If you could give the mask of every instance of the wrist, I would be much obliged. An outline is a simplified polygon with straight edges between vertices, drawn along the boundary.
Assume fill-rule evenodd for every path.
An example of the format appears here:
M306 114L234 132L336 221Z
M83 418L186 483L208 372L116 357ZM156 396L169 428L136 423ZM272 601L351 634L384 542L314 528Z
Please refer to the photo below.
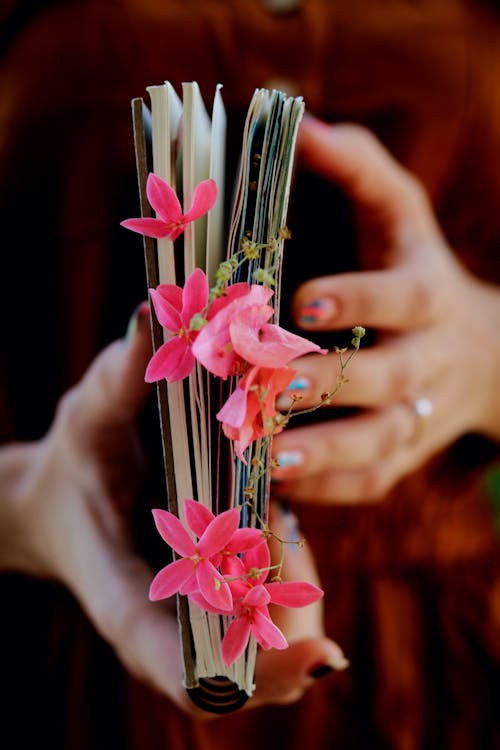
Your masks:
M17 443L2 447L0 451L0 572L19 572L37 575L37 566L32 551L28 542L27 513L29 477L36 463L37 443Z

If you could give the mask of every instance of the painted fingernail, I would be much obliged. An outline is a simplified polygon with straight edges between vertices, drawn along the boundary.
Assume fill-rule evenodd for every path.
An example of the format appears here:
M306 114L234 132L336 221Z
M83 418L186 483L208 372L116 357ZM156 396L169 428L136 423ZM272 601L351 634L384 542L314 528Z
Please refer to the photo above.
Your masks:
M316 326L324 324L332 320L336 317L338 310L338 305L333 298L326 297L307 302L301 307L299 319L300 324L307 326Z
M272 475L279 480L279 474L283 471L301 466L304 462L304 454L299 449L279 452L276 457L277 465Z
M310 386L310 381L307 377L303 376L297 376L292 379L285 392L297 391L302 392L308 390Z
M312 669L309 673L309 676L315 679L319 679L326 676L330 674L334 671L333 667L327 664L320 664Z
M340 647L336 644L332 644L333 648L328 661L314 665L308 673L312 677L315 679L319 679L330 674L334 671L343 671L349 666L350 662L344 655Z
M134 337L140 323L148 317L149 317L149 303L144 301L137 305L129 320L123 340L125 344L128 344Z

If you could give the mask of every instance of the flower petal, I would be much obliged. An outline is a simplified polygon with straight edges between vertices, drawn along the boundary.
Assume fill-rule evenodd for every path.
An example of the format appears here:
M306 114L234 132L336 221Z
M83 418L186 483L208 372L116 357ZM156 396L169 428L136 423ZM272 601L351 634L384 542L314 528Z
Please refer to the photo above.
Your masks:
M258 579L253 582L256 584L262 583L267 578L271 562L271 558L268 544L266 540L263 540L260 544L247 551L244 555L243 560L247 572L253 569L263 571Z
M231 590L220 573L209 560L201 560L196 567L196 574L200 592L210 605L226 612L230 612L233 608L233 602Z
M241 363L241 358L235 351L230 338L229 327L232 320L237 313L241 313L249 307L263 304L272 296L273 292L267 288L259 285L251 285L247 294L239 295L228 304L218 303L217 314L212 316L208 314L210 320L200 331L192 347L193 353L200 363L213 374L225 379L230 375L235 373ZM217 300L212 304L216 306Z
M217 185L213 179L208 179L200 182L196 187L194 192L192 206L184 216L185 223L190 222L206 214L213 206L217 197Z
M224 551L234 554L245 552L256 546L262 542L263 538L262 530L254 528L242 528L235 531L232 537L227 544Z
M291 360L310 352L328 353L317 345L302 337L289 332L279 326L267 323L273 309L268 306L255 306L235 316L230 324L230 337L236 352L244 359L252 364L262 367L277 368L285 366Z
M160 219L146 217L142 218L134 218L125 220L120 223L123 227L135 232L142 234L145 236L158 239L165 237L170 234L171 230L167 224Z
M214 517L206 529L199 541L198 546L199 554L203 557L209 557L223 550L238 527L240 519L240 510L237 508L232 508Z
M162 538L178 553L184 557L191 557L195 552L195 545L189 534L179 519L171 513L161 509L153 509L152 511L156 527Z
M210 523L215 517L213 513L205 506L201 503L187 498L184 502L184 510L187 522L192 531L200 538Z
M235 662L244 651L248 643L250 632L250 623L248 617L243 616L234 619L230 624L224 636L222 643L222 655L225 665L228 666Z
M271 602L275 604L287 607L301 607L306 606L321 599L324 593L320 588L308 582L302 581L294 582L272 582L265 585L266 589L270 595Z
M242 602L242 606L247 607L260 607L264 606L268 604L270 600L270 596L267 590L263 585L259 584L249 589Z
M209 291L208 283L206 275L200 268L196 268L186 280L182 294L182 323L184 327L189 328L193 315L202 311L207 304Z
M225 578L232 578L239 579L244 577L247 573L247 569L242 560L242 559L233 555L228 556L223 556L220 567L221 571Z
M260 611L256 609L253 612L253 621L250 626L250 630L260 645L267 650L271 648L282 650L287 648L288 644L284 635L268 616L265 615Z
M178 333L182 325L180 312L182 305L182 289L175 285L169 285L163 284L154 289L149 290L157 318L161 325L174 333Z
M175 336L160 347L151 359L146 369L145 378L146 382L155 382L162 379L166 379L170 382L181 380L190 374L195 362L194 357L189 346L185 340Z
M188 594L189 600L193 602L198 606L205 611L217 614L228 615L228 611L212 606L208 602L199 591L194 591Z
M225 424L235 428L239 428L244 424L247 410L247 394L240 386L236 387L222 407L216 415L217 419Z
M165 223L169 224L178 222L182 217L182 211L180 203L176 193L171 186L155 174L150 173L147 180L146 191L149 202L158 215Z
M223 295L214 299L211 303L207 312L207 320L211 319L219 312L229 304L238 298L247 295L250 291L250 285L246 282L237 282L226 287L225 291Z
M158 572L154 578L150 586L149 597L151 601L155 601L169 597L178 591L184 583L193 574L193 562L187 558L182 558L171 563Z

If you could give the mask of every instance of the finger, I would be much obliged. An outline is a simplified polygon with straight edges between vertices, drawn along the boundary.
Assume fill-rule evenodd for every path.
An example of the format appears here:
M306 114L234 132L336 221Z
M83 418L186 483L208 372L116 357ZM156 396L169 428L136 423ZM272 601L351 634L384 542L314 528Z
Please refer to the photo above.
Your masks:
M384 342L370 349L357 352L342 374L347 379L330 401L331 406L381 407L412 396L422 390L423 384L449 370L449 350L443 343L442 331L427 330L401 336L387 337ZM278 409L287 410L293 402L297 411L320 403L324 394L334 392L341 374L339 355L332 353L325 356L310 355L290 363L296 373L290 384L277 401ZM349 354L342 355L344 362Z
M422 393L432 404L432 412L426 417L418 417L410 403L396 405L403 419L405 410L408 427L412 425L407 436L400 441L394 441L393 450L389 450L386 456L364 463L362 459L352 459L350 464L333 468L333 462L328 463L323 452L324 463L314 475L298 467L293 477L293 467L282 474L284 481L277 482L274 488L275 494L291 501L321 504L344 503L371 503L381 501L398 481L416 469L445 446L450 445L463 431L470 418L465 409L457 409L455 405L463 403L463 382L461 374L457 372L444 379L438 378ZM319 441L312 446L316 451L323 450ZM340 420L336 423L330 423L331 428L349 420ZM358 436L361 443L364 439L360 431ZM311 439L305 443L311 447Z
M296 701L314 684L315 680L332 672L344 669L349 665L339 645L324 636L322 601L300 609L273 607L272 619L285 634L290 646L284 651L260 652L257 659L256 678L257 690L250 704L251 708L263 704L284 704ZM284 581L306 581L320 586L319 577L311 551L302 539L296 516L280 504L271 503L269 524L273 533L286 542L285 562L281 572ZM282 548L276 542L270 547L276 557L281 558Z
M362 325L366 328L380 328L394 331L418 328L432 322L445 310L448 303L447 288L435 282L439 274L437 270L434 274L429 273L429 263L422 264L418 267L410 265L377 271L366 271L319 277L308 281L299 287L293 299L292 312L297 325L306 330L337 330Z
M151 391L151 385L144 382L144 373L152 352L148 304L144 303L137 308L132 318L125 338L110 345L98 356L84 377L77 392L80 427L95 430L102 426L118 425L131 420L138 415Z
M279 464L272 474L274 480L302 479L318 475L326 471L356 469L377 463L393 453L399 446L410 438L414 429L414 417L404 403L394 403L382 409L374 410L346 418L294 429L287 429L273 440L273 453ZM278 483L277 490L281 495L281 488Z
M405 242L420 243L433 237L438 230L424 192L417 180L401 165L397 162L369 130L357 124L344 124L328 125L308 115L303 121L299 133L299 153L306 167L341 186L361 210L373 216L380 216L388 227L392 227L393 233L404 235Z
M255 707L265 704L287 704L299 700L306 691L313 685L318 678L326 675L330 672L343 670L348 666L348 662L340 648L336 643L326 638L303 639L292 644L284 651L270 651L260 652L257 658L256 669L256 690L250 706Z

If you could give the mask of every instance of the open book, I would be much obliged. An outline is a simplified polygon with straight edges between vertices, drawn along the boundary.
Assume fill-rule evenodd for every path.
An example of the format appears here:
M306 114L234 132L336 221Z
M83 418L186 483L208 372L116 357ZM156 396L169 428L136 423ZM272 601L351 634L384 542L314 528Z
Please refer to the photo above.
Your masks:
M167 541L174 535L170 513L178 518L192 541L181 541L177 557L179 571L188 558L195 567L202 558L181 551L201 538L209 520L237 507L238 527L267 531L272 434L278 431L279 423L268 395L284 389L294 373L277 360L277 380L258 385L263 368L252 367L252 347L268 341L267 374L274 356L289 346L288 359L319 348L295 343L306 341L278 328L282 247L287 238L286 219L297 131L304 108L303 100L274 90L258 89L251 100L242 137L240 167L235 182L229 228L224 228L225 193L224 189L226 120L220 85L216 90L209 117L196 82L183 84L182 101L169 83L148 88L150 107L139 98L133 101L135 143L142 217L152 217L150 204L160 192L170 207L175 201L160 180L169 185L182 202L185 218L199 200L198 187L202 183L207 191L217 185L217 198L207 214L187 223L163 236L144 238L148 285L153 291L156 314L151 314L155 356L173 336L158 320L158 316L182 315L181 305L191 305L189 330L177 326L175 343L189 359L196 348L196 361L184 379L151 377L157 381L169 512L157 518L157 527ZM234 659L235 646L227 643L233 638L235 611L224 610L221 591L204 607L208 593L193 590L194 573L180 588L178 608L185 673L185 686L194 702L209 711L221 713L240 707L253 692L257 643L252 629L241 653ZM233 541L210 559L219 572L224 567L223 555L234 557L223 578L213 580L219 590L240 577L256 609L263 611L278 582L259 586L268 574L252 580L249 565L240 576L235 575L243 564ZM242 375L246 378L245 393L259 397L258 430L249 439L219 416L235 410L233 397L243 398ZM220 324L210 340L208 332L217 316L210 311L223 309L245 356L233 341L221 345L222 370L203 366L203 355L210 362L219 355L209 348L220 334ZM243 315L237 306L230 312L229 301L249 291L256 297ZM200 311L180 290L189 284L202 298ZM258 641L265 647L272 646L273 633ZM169 588L164 581L156 586L157 598ZM251 322L265 309L264 318L252 327ZM158 179L154 185L147 180L151 170ZM279 604L288 598L274 591ZM207 302L204 284L211 290Z

